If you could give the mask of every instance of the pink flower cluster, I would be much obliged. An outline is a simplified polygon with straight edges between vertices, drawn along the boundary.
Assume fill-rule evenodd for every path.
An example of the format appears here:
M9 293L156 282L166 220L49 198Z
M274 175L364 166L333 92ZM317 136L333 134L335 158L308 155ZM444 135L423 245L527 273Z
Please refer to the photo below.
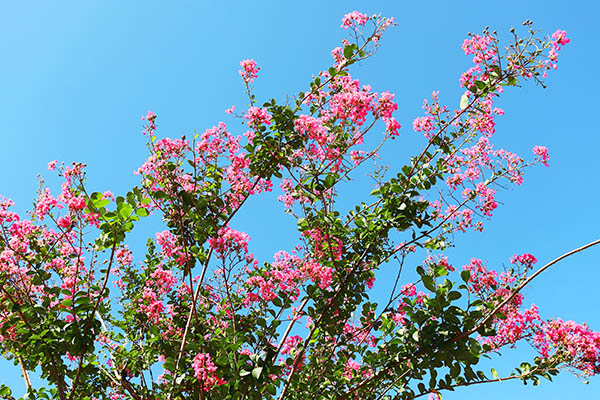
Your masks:
M568 44L570 41L570 39L566 37L566 31L559 29L553 33L551 37L552 39L552 47L549 53L547 63L548 67L553 69L557 69L557 65L558 53L561 50L562 46Z
M171 259L175 261L180 265L184 265L187 261L187 257L181 245L177 243L177 238L174 234L167 230L159 232L156 232L156 241L161 247L161 254L167 259Z
M252 83L257 76L260 69L257 65L253 59L241 60L240 65L242 69L238 70L239 74L246 83Z
M533 342L542 357L549 358L555 353L559 357L572 368L580 371L585 376L592 376L600 373L600 332L593 331L585 325L580 325L572 321L562 321L560 318L546 323L541 330L536 333Z
M194 375L200 382L202 387L202 391L208 392L215 386L219 386L227 382L222 379L217 377L216 373L217 369L208 353L199 353L193 358L192 367L194 371Z
M53 207L62 208L63 206L58 200L51 195L49 188L44 188L40 193L38 200L36 204L35 214L42 222L46 215L50 212Z
M146 286L143 290L141 296L137 305L139 312L145 315L149 320L155 324L158 324L163 313L165 309L163 302L159 297L155 290L151 286Z
M426 298L426 294L420 291L417 291L415 282L411 284L407 284L402 286L399 294L404 297L399 300L397 308L391 314L391 318L396 324L403 325L406 323L406 312L404 309L408 304L408 300L414 300L417 305L423 305Z
M283 344L280 353L283 355L289 354L292 351L303 341L302 337L295 335L297 336L291 336L287 338L286 339Z
M121 247L115 252L115 257L118 263L122 266L130 266L133 260L133 256L131 251L129 250L128 246L125 245Z
M533 304L529 309L520 310L523 298L521 294L517 294L499 312L503 314L502 318L495 316L493 322L493 326L496 332L495 336L489 336L481 339L483 343L490 345L492 350L507 345L513 346L517 341L531 336L531 332L537 329L541 321L537 307ZM464 266L463 269L470 272L470 278L468 284L469 291L475 294L484 301L498 304L511 295L514 287L524 279L527 270L511 272L505 271L499 274L492 270L488 270L483 264L481 260L472 258L470 264ZM515 262L532 263L534 258L529 254L524 254L520 256L513 256Z
M245 154L241 152L240 136L235 136L228 132L224 122L196 136L197 141L194 149L191 149L188 141L183 139L163 139L155 141L153 129L149 145L152 154L135 173L143 176L144 188L151 191L161 191L166 193L170 199L177 199L182 189L192 195L214 196L219 195L211 190L208 181L221 178L221 174L214 175L212 171L216 167L225 173L225 177L230 186L223 195L226 202L225 207L237 208L247 196L271 190L272 182L253 176L249 170L249 161ZM252 106L248 111L247 116L250 125L271 124L271 117L266 110ZM150 209L160 207L167 208L169 201L155 198L153 203L146 207ZM207 181L199 184L200 175L206 175ZM178 212L178 205L170 204L174 213ZM194 170L188 170L188 163L192 166ZM150 120L154 123L156 117L153 115Z
M218 258L223 259L229 255L233 254L242 255L248 253L248 243L250 238L246 233L234 230L228 227L224 227L219 230L216 238L210 238L208 241L210 246L217 254Z
M250 107L244 117L248 120L248 124L251 126L270 125L271 123L271 116L266 109L257 107Z
M355 373L356 372L360 370L361 366L359 363L353 360L349 359L346 364L344 370L343 376L348 379L352 379Z
M152 111L148 111L146 116L142 116L140 120L146 120L147 124L143 132L144 135L148 135L149 137L153 137L157 128L155 121L156 121L156 116Z
M364 86L361 88L358 80L354 80L349 76L340 76L335 78L332 88L339 87L339 91L331 96L330 103L330 110L324 114L326 120L333 118L340 120L348 120L359 127L363 125L369 112L372 111L376 112L376 106L377 94L371 91L370 86Z
M332 268L323 266L315 261L302 259L295 254L295 250L291 255L283 250L275 254L275 261L265 271L259 271L246 280L246 284L248 291L246 295L245 304L249 305L259 301L270 302L278 296L279 291L285 293L290 299L295 300L299 296L301 285L310 279L322 289L325 289L331 285L332 279Z
M341 27L347 29L351 27L358 28L364 26L369 19L369 17L365 14L361 13L357 11L352 12L347 14L343 16Z
M171 270L164 269L163 266L160 266L149 275L152 279L152 286L157 290L159 295L163 295L171 292L176 285L178 281Z
M547 167L549 166L548 162L549 158L548 150L546 147L542 146L535 146L532 150L534 154L538 156L542 163Z
M296 188L292 179L283 178L280 184L280 188L282 189L283 195L279 195L278 198L279 201L284 203L284 205L288 210L294 205L296 201L299 201L301 204L310 203L310 201L307 197L303 195L301 191Z
M516 265L525 266L526 268L530 268L535 264L537 263L537 258L532 255L528 253L525 253L521 255L514 255L510 260L511 263Z
M465 39L462 47L466 55L474 54L473 61L475 64L462 74L459 80L461 87L472 88L476 80L484 81L488 79L488 68L490 64L494 64L498 59L498 54L495 45L495 39L487 35L474 35L469 39ZM497 87L494 89L501 91L501 87ZM470 93L466 91L466 95L470 95Z
M435 256L430 255L424 260L423 264L427 266L431 269L438 267L442 267L448 272L454 272L455 270L453 266L449 262L447 257L440 254Z
M303 145L289 154L288 159L291 165L290 173L297 172L301 178L306 172L315 168L324 171L342 176L362 163L376 155L376 151L359 150L355 147L363 144L365 136L378 119L385 123L385 139L398 135L401 126L392 114L399 108L390 92L375 93L369 85L361 85L359 81L351 77L343 65L343 47L338 47L332 52L339 72L333 76L331 71L322 71L317 79L325 83L316 86L308 93L303 95L303 103L310 112L300 114L294 121L294 128ZM333 190L314 189L308 194L305 187L297 184L299 180L285 178L280 186L284 193L279 198L289 210L297 203L304 204L314 201L315 196L327 199L334 195ZM346 26L354 26L355 21L365 22L370 19L362 13L352 13L345 16ZM380 33L394 22L377 16L375 31ZM344 41L344 46L348 46L350 42ZM376 41L373 35L369 40Z
M309 239L314 247L313 252L316 257L328 259L332 258L336 260L340 260L343 253L343 244L340 239L327 235L318 228L303 231L303 236Z
M431 115L415 118L413 122L413 128L415 132L425 132L425 138L431 138L430 132L432 132L435 128L433 124L433 117Z
M180 168L182 164L186 154L190 149L188 140L164 138L156 141L152 143L152 149L153 153L134 173L144 176L144 183L147 188L151 190L164 190L170 194L181 188L189 191L193 191L194 187L190 180L191 177L185 174L184 175L180 169L172 170L167 166L173 164Z
M498 204L495 198L496 191L490 187L494 180L505 179L518 186L522 181L524 160L516 155L503 149L495 150L489 139L495 132L494 116L503 114L502 110L494 107L492 94L476 100L476 110L472 110L463 120L457 118L460 114L456 113L456 120L453 124L457 130L461 130L461 142L456 150L445 156L443 161L447 175L445 181L450 191L450 196L440 196L440 200L430 201L438 220L451 220L455 230L464 231L468 228L483 229L482 221L473 221L474 212L472 207L467 207L468 202L475 202L474 206L485 216L491 216ZM440 139L448 127L439 121L451 119L452 115L446 108L439 105L438 93L434 91L432 103L425 102L423 107L427 115L415 118L413 125L414 131L422 131L428 140ZM458 201L452 192L458 189L460 186L463 202ZM469 147L466 145L476 139L476 143ZM445 140L459 141L446 136ZM448 199L456 200L451 203Z
M337 69L338 68L346 61L346 59L343 53L343 48L339 46L333 49L332 48L331 54L334 60L334 65Z
M462 48L466 55L474 54L473 62L476 64L479 64L486 61L494 60L498 54L496 50L493 46L489 45L493 43L492 37L485 35L474 35L469 39L465 39L463 43Z
M225 154L233 155L240 151L239 138L237 138L227 131L227 127L225 123L220 122L217 126L205 130L200 136L196 148L198 155L198 159L194 161L199 165L216 161L221 156Z
M492 350L508 345L513 346L520 340L524 339L531 343L538 351L540 356L558 364L564 364L586 376L590 376L600 373L600 332L593 331L585 325L580 325L572 321L563 321L559 319L547 321L542 321L537 307L533 304L529 309L521 310L523 295L517 294L500 311L502 317L495 316L492 323L497 334L481 339L483 343L490 345ZM485 301L490 301L494 304L498 304L512 294L513 288L525 279L527 271L537 262L536 257L526 253L521 255L516 255L511 258L511 263L523 268L513 273L509 272L498 273L486 269L478 259L472 259L470 264L463 268L471 273L468 285L469 290Z

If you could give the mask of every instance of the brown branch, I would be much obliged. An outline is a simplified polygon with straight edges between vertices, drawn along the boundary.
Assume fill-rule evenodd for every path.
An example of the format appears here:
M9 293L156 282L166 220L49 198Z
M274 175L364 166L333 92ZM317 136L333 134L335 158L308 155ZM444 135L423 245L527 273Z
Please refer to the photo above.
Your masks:
M594 246L600 243L600 239L598 239L585 245L570 251L558 257L540 268L516 288L512 292L510 296L509 296L500 303L479 323L472 329L460 335L456 340L459 340L472 334L485 325L505 306L526 286L535 278L551 266L564 259L572 255Z
M23 360L21 356L19 355L17 358L20 365L24 380L25 380L25 383L27 391L28 391L32 388L31 383L27 370L25 368Z

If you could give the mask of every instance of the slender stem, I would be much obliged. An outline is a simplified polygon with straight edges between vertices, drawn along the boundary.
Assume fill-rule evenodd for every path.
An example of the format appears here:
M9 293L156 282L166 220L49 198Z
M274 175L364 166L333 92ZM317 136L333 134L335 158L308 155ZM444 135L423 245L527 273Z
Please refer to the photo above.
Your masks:
M285 341L289 335L297 319L292 316L292 318L287 327L284 333L281 338L275 354L272 359L276 359L277 356L280 352L283 346ZM298 314L300 314L310 299L311 298L307 296L302 303L298 309Z
M27 391L29 391L31 388L31 383L28 372L27 371L25 368L23 360L21 356L17 356L18 361L20 365L23 376L25 383Z

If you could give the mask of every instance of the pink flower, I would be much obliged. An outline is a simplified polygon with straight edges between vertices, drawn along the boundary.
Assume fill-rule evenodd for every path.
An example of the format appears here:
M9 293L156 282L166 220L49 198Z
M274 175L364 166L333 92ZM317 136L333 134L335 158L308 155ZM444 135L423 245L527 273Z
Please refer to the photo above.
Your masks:
M83 210L86 206L86 202L84 197L82 196L76 196L78 197L73 197L69 199L68 204L69 208L70 208L74 210Z
M534 154L535 154L540 158L542 162L545 166L549 166L548 161L549 159L548 150L546 147L542 146L535 146L532 150Z
M48 170L51 171L55 170L57 162L58 161L54 160L48 163Z
M536 334L534 340L534 344L541 355L545 358L551 357L553 353L560 353L569 367L581 370L584 376L590 376L600 373L600 332L593 331L585 325L580 325L572 321L563 321L560 319L556 319L543 324L542 328Z
M416 132L423 131L427 133L428 133L434 130L433 119L434 118L430 116L427 116L423 117L417 117L413 122L413 128Z
M153 121L156 117L156 116L152 111L148 111L146 116L142 116L141 119L144 120Z
M59 218L57 222L58 226L62 227L62 228L66 229L70 227L72 222L70 216L66 216Z
M211 359L210 355L206 353L200 353L195 356L192 365L193 370L194 368L194 375L202 384L202 390L206 392L210 391L214 386L224 385L225 381L217 377L216 374L217 369Z
M386 125L386 131L392 136L396 136L399 134L398 131L401 127L401 125L396 119L392 117L393 118L384 118L384 121Z
M388 92L384 92L380 94L378 102L377 111L380 117L385 118L392 118L392 113L398 109L398 105L393 101L395 95Z
M131 264L133 260L133 256L127 245L124 245L124 246L118 249L115 254L115 257L118 263L123 266L130 265L132 265Z
M258 68L256 62L252 59L241 60L240 65L243 68L237 72L240 74L240 75L246 83L252 83L253 81L258 75L257 75L260 68Z
M549 52L548 56L548 60L546 60L547 69L557 69L557 63L558 53L561 49L561 46L566 44L571 41L566 36L566 31L561 30L559 29L552 34L553 41L551 42L552 46L551 50ZM545 73L542 77L546 77Z
M521 264L525 266L531 266L536 263L537 263L537 259L533 255L526 253L525 253L521 255L515 255L511 258L510 262L513 264Z
M297 336L291 336L286 339L282 346L281 350L281 354L284 355L288 354L293 350L301 343L303 339L299 336L295 335Z
M52 196L49 189L45 188L40 194L39 198L36 204L36 209L35 213L42 221L47 214L48 214L50 210L54 207L62 208L64 206L59 203L57 199Z
M343 54L343 48L338 46L331 51L331 54L334 59L336 67L343 63L346 59L344 55Z
M552 39L554 39L558 44L563 45L564 45L570 42L570 41L571 40L566 37L566 31L558 29L558 30L553 33L552 35Z
M232 253L244 254L248 253L248 243L250 238L246 233L234 230L228 227L225 227L218 230L216 238L210 238L208 241L211 248L215 250L219 258L224 259L228 254Z
M484 61L490 60L495 58L497 54L495 49L493 46L489 46L493 40L491 36L486 36L474 35L469 39L465 39L462 47L465 53L465 55L474 54L473 62L476 64L480 64Z
M318 118L308 115L301 115L294 121L295 129L296 131L303 135L305 135L321 144L321 145L325 145L330 138L327 128L323 124L322 119Z
M358 371L360 368L360 364L353 360L348 360L345 366L343 376L348 379L352 379L353 375L354 375L354 371Z
M269 126L271 123L271 116L266 109L257 107L250 107L246 113L245 117L249 122L249 124L256 125L264 124Z
M357 11L352 12L347 14L343 17L341 28L347 29L353 26L357 26L356 27L365 25L368 20L368 16Z

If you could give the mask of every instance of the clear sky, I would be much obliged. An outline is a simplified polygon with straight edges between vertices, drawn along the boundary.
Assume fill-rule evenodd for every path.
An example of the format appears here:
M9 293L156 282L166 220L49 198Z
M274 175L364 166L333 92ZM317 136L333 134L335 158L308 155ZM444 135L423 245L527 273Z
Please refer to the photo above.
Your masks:
M596 210L600 191L597 175L599 136L597 125L599 81L595 76L599 58L598 6L592 1L301 1L279 1L258 2L154 1L119 1L3 2L0 6L0 124L0 194L17 201L19 211L28 208L37 188L36 174L44 174L49 160L86 162L91 189L123 192L138 182L132 172L146 157L140 116L151 110L158 114L159 136L178 136L204 130L227 118L223 111L232 105L244 108L243 86L237 74L240 59L254 58L263 69L255 84L259 99L284 98L306 88L312 74L330 65L330 52L345 35L339 27L342 15L353 10L395 17L399 26L387 33L377 56L353 69L353 74L378 91L390 90L398 99L401 135L382 155L401 164L405 155L416 153L417 134L410 129L412 120L421 114L422 99L439 89L442 101L456 108L459 96L458 77L471 63L459 48L467 32L479 32L487 25L503 34L526 19L534 20L535 26L547 34L565 28L572 42L561 51L559 70L551 73L546 90L532 85L505 93L499 104L507 114L497 122L496 144L530 158L533 145L546 145L550 150L551 168L537 167L528 172L523 186L498 196L503 203L482 234L456 235L456 248L448 252L454 265L460 267L476 256L501 267L515 253L531 252L543 263L569 250L600 237L600 219ZM538 305L543 316L576 320L600 331L600 313L598 309L600 247L566 260L541 276L526 292L526 302ZM483 398L487 399L524 398L531 399L600 398L600 378L586 385L566 373L554 383L543 382L537 389L514 382L469 388L444 395L445 399ZM269 213L256 202L249 204L253 209L236 223L251 234L254 252L265 257L280 248L290 248L293 232L278 230L284 215ZM22 391L18 368L0 360L0 381ZM507 370L527 349L510 353L497 370ZM229 121L233 130L243 131L236 121Z

